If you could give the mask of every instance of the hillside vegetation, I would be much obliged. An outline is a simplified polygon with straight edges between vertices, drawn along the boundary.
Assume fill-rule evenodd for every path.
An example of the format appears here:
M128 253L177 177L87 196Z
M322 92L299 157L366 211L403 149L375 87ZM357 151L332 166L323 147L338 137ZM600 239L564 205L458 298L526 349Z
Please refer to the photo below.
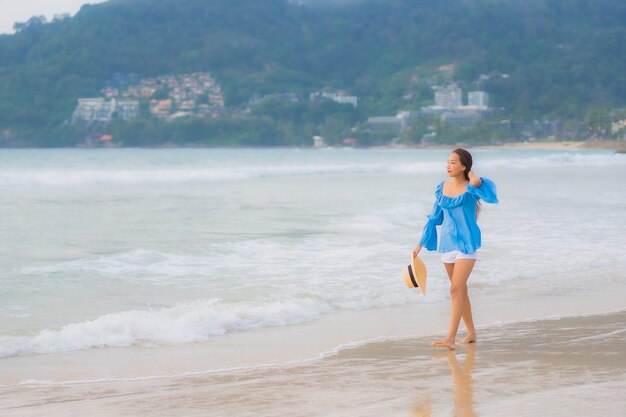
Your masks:
M453 63L454 71L446 76L466 87L489 91L493 104L503 108L508 117L521 120L548 117L580 121L592 109L609 109L626 106L626 3L619 0L386 0L289 2L285 0L114 0L98 5L84 6L74 18L45 23L33 18L14 35L0 35L0 129L30 130L57 129L70 117L78 98L98 95L103 82L114 73L138 73L143 77L209 71L222 83L227 107L244 106L252 95L285 92L308 93L327 87L344 90L359 97L357 120L432 103L432 92L426 82L439 75L437 67ZM270 136L281 131L266 118ZM409 101L401 96L413 92Z

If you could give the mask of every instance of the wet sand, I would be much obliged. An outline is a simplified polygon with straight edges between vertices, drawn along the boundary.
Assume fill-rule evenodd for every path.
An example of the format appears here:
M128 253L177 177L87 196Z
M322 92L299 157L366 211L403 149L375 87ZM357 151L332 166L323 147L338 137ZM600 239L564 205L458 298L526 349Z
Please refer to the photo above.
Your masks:
M398 340L374 342L306 363L172 378L73 384L25 384L0 388L0 414L8 416L347 416L478 416L559 416L564 415L621 416L626 408L626 400L622 395L626 388L626 311L609 314L542 320L499 325L481 329L477 343L460 347L454 352L436 350L430 346L431 337L409 338Z

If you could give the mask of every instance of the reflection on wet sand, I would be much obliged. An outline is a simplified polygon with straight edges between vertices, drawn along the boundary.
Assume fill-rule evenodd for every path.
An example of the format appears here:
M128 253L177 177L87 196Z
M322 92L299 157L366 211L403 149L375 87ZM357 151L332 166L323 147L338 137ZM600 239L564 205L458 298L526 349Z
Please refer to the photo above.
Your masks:
M31 383L0 387L0 416L23 417L55 417L78 416L103 417L126 415L140 417L167 416L206 417L208 409L211 417L252 416L357 416L361 417L398 416L476 416L476 409L481 415L522 417L578 415L592 417L623 416L626 408L626 311L610 314L513 323L481 329L480 346L471 343L452 352L442 352L434 356L429 337L375 342L341 350L324 358L298 364L150 379L59 384Z
M441 352L433 356L433 359L447 359L451 374L454 386L454 417L475 417L479 415L474 411L473 396L473 382L472 373L474 368L475 356L477 347L476 343L471 343L466 345L467 351L464 362L463 367L460 366L456 356L458 351L456 350ZM432 404L429 396L417 407L412 410L412 414L416 417L432 417Z
M453 379L455 392L455 416L469 416L467 417L477 416L473 408L473 383L472 374L474 366L476 347L476 343L471 343L467 345L467 352L464 363L463 368L460 367L455 352L447 352L446 355Z

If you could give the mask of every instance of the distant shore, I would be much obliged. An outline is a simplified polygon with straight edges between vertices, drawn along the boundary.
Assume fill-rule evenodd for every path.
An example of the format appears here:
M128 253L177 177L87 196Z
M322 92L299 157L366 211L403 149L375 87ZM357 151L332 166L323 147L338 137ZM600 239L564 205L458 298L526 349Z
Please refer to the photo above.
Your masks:
M562 150L585 149L598 149L613 150L620 153L626 153L626 140L595 141L591 140L581 140L579 141L538 141L510 142L498 144L475 144L460 143L454 144L414 144L410 145L398 144L357 147L363 149L450 149L456 147L463 147L480 150L550 150L557 151ZM217 146L208 144L194 143L174 143L168 142L164 143L141 146L138 148L153 149L203 148L201 149L222 148L228 148L232 149L243 148L254 148L258 149L271 148L304 148L296 146ZM87 146L82 143L74 147L67 147L65 148L92 149L124 148L122 144L110 146ZM42 148L18 144L10 145L0 145L0 149L54 149L52 148ZM313 147L303 147L313 149Z
M408 146L409 148L424 149L447 149L455 147L464 147L482 150L552 150L557 151L562 150L585 149L601 149L614 150L618 152L626 152L626 140L598 141L589 141L543 141L521 142L515 142L487 145L473 145L460 143L458 144L431 144Z
M565 141L561 142L522 142L510 143L499 145L486 145L478 146L475 148L486 149L500 149L523 150L565 150L585 148L587 144L583 141Z
M620 151L626 150L626 141L563 141L561 142L519 142L507 144L491 146L492 145L480 146L478 147L482 149L517 149L540 150L560 150L583 149L606 149Z

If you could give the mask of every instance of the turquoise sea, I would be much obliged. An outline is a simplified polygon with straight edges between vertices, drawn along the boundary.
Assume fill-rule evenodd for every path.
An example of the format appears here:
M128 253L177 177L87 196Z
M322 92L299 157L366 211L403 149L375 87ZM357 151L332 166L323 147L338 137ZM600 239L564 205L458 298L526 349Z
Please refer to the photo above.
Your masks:
M326 322L341 317L344 328L360 327L360 331L349 337L340 328L327 332L323 351L342 344L405 334L407 327L391 320L367 326L372 317L381 317L398 307L427 311L448 308L448 282L435 252L422 255L430 271L426 297L404 287L400 275L434 202L434 187L446 177L447 150L369 149L110 149L90 150L62 149L58 150L0 150L0 362L62 353L66 356L105 349L181 347L224 340L231 335L257 335L254 342ZM593 312L626 308L624 301L603 301L601 294L625 294L624 269L626 265L626 156L607 151L475 150L475 172L496 182L501 204L484 204L479 221L484 237L478 263L470 279L471 294L481 300L527 299L530 303L517 306L516 319L556 314L548 307L563 305L576 312L577 300L592 298ZM497 313L486 308L478 324L501 320ZM229 365L245 365L233 359Z

